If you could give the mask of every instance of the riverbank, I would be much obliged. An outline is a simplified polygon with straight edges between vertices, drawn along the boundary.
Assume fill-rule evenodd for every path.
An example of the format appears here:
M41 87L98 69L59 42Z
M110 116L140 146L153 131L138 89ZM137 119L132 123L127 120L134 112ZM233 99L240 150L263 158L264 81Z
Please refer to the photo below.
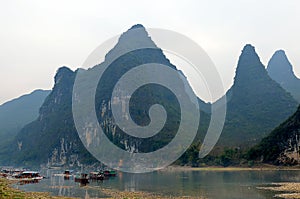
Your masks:
M102 192L112 197L109 199L206 199L203 197L196 197L184 196L180 197L170 196L165 196L160 194L145 192L136 191L134 192L124 191L120 191L112 189L101 189L101 193Z
M300 199L300 183L271 183L272 186L262 187L257 187L258 189L267 190L278 192L282 192L274 195L275 198L294 199Z
M77 199L75 198L52 196L48 193L42 192L26 192L13 188L12 186L14 182L10 181L5 178L0 178L0 198L3 199L16 199L14 198L22 199L37 199L35 198L42 199ZM182 197L164 196L159 194L146 192L137 191L133 192L127 191L121 191L113 189L96 188L94 187L87 186L83 188L86 189L96 189L100 191L108 196L109 197L105 199L188 199L205 199L202 197ZM84 198L86 199L90 199L89 196L88 198Z
M33 199L37 198L42 199L70 199L72 198L64 197L60 197L50 196L50 194L49 193L37 192L25 192L11 187L14 182L10 181L5 178L0 178L0 198L3 199L16 199L14 198L23 199Z
M271 171L290 170L300 170L300 166L292 166L294 167L288 166L277 166L265 164L263 165L251 167L219 167L215 166L205 167L197 167L179 166L169 166L164 169L161 170L164 171L215 171L213 172L218 171L222 172L225 171Z
M67 184L50 184L50 182L41 183L48 185L50 189L42 189L58 194L58 192L51 190L53 188L58 190L63 187L62 185L66 185L65 189L72 186L71 193L76 193L75 197L83 197L89 198L89 196L107 196L111 199L152 199L156 198L161 199L184 199L201 199L204 197L191 197L186 195L200 195L211 196L211 199L216 197L215 193L218 192L233 195L231 196L248 195L253 195L256 199L259 191L254 186L252 190L251 184L254 183L258 186L262 183L260 180L251 180L252 178L257 179L257 178L266 179L265 187L279 188L279 184L272 184L272 182L285 182L294 179L294 182L298 181L299 168L293 167L282 167L266 166L264 167L249 168L231 167L204 167L200 168L182 167L169 167L161 171L155 172L148 177L147 176L142 175L145 179L134 178L137 185L140 185L138 188L132 190L144 190L142 191L120 191L117 189L111 189L114 187L119 187L112 184L108 186L94 183L88 184L87 186L81 187L75 183ZM0 198L8 199L9 198L56 198L67 198L65 197L54 197L46 193L27 193L10 188L15 182L2 179L5 183L1 182L0 191ZM151 183L150 186L155 185L155 181L152 179L161 179L163 186L169 182L174 183L178 189L173 189L172 186L165 192L160 193L170 193L171 195L163 195L156 192L156 190L162 190L160 189L146 189L148 188L139 184L144 183ZM274 190L267 191L263 191L264 194L270 195L288 199L293 198L299 198L300 189L300 185L296 183L297 184L293 184L295 190L291 190L284 192L274 192ZM125 188L135 187L131 181L133 176L120 173L120 182L124 183L122 180L126 179ZM241 181L247 180L245 181L250 183L247 190L238 183L234 186L223 185L230 182L235 183L235 179L240 179L241 176ZM182 180L187 185L191 185L198 184L195 186L190 186L191 190L200 188L198 192L180 191L180 189L184 186L180 184ZM243 190L243 193L239 192L230 193L226 190L236 187ZM38 183L34 189L23 189L25 190L39 190L39 185ZM285 177L276 178L272 178L278 174L282 174ZM201 187L202 184L210 188L209 189ZM75 191L79 189L80 195ZM226 183L223 184L225 176ZM189 172L191 171L201 171L199 172ZM131 183L127 184L127 179ZM173 194L180 197L171 196ZM215 182L218 184L216 189ZM49 181L49 179L45 179L45 181ZM207 185L206 179L208 179L208 183ZM211 181L210 179L215 179Z

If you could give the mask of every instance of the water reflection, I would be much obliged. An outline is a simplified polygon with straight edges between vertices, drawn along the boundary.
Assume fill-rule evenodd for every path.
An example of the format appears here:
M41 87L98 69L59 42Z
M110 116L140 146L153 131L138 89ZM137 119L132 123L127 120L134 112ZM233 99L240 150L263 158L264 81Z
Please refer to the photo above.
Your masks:
M16 185L17 188L27 191L31 191L48 192L55 196L77 197L82 198L103 198L107 196L99 191L100 190L94 189L89 189L81 188L81 187L80 183L75 183L73 175L68 178L70 179L65 179L65 176L61 175L56 175L62 173L62 171L56 170L46 170L42 172L45 177L47 178L39 182L41 183L35 184L27 184L22 186ZM97 181L96 184L97 186Z

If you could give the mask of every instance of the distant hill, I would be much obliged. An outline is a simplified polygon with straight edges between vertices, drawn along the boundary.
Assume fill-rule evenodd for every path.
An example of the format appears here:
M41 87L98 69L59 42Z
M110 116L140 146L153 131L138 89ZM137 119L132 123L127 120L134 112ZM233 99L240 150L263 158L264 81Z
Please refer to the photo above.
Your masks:
M262 162L280 165L291 165L300 164L300 105L298 110L288 119L272 131L270 135L266 137L257 145L251 149L248 153L248 158L251 160L256 160Z
M255 51L254 47L248 44L243 49L239 59L233 85L226 94L228 103L227 106L227 114L224 128L219 141L218 146L241 147L247 147L252 146L257 143L273 129L284 120L288 118L297 108L297 103L290 94L285 91L281 86L269 77L265 68L261 62L259 57Z
M300 104L300 80L295 74L292 66L283 50L279 50L274 53L268 64L267 69L268 73L272 79L279 83L282 87L292 94L292 95Z
M12 139L18 132L22 127L31 122L37 118L39 114L39 109L43 103L46 97L49 95L50 91L46 90L36 90L31 93L12 100L1 105L0 108L0 147L3 143Z

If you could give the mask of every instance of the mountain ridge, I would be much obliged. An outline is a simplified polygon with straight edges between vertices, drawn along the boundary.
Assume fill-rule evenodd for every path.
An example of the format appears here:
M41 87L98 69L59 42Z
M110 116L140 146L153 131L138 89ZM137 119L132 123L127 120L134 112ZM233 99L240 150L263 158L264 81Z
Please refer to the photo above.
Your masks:
M268 73L272 79L279 83L282 87L292 94L292 95L300 104L300 80L295 74L293 70L293 67L288 58L284 50L277 50L272 56L268 63L267 69Z
M0 142L1 142L0 146L5 142L13 138L21 128L38 117L40 107L50 92L49 90L37 89L28 94L23 95L17 98L11 100L0 105Z
M37 120L25 126L20 132L15 140L11 143L9 148L0 153L0 160L15 164L24 165L41 164L47 162L51 165L66 165L97 164L98 162L86 149L79 138L75 126L72 113L72 95L75 77L79 71L88 74L95 74L104 67L109 66L103 73L104 78L100 80L96 88L95 103L98 121L107 137L117 146L133 153L155 151L170 142L174 136L180 120L178 108L178 103L172 94L164 89L157 86L146 88L147 92L138 91L133 99L134 103L129 106L133 109L131 115L135 122L144 125L149 123L148 109L153 102L162 102L167 111L170 111L171 119L166 122L167 126L159 136L154 136L146 141L130 137L122 132L115 124L111 111L111 103L123 102L129 95L121 96L113 102L111 100L111 91L114 87L116 81L125 73L137 65L148 63L160 63L178 71L151 39L145 31L145 27L140 28L138 26L127 31L137 31L135 37L129 38L127 32L123 33L115 47L106 54L105 61L87 70L80 69L73 71L66 67L59 68L55 76L55 84L51 92L40 109L40 114ZM224 128L219 141L217 147L247 148L259 142L265 135L289 116L297 109L297 103L290 94L285 91L281 86L269 77L267 72L253 46L248 43L243 49L238 62L233 86L227 91L226 95L229 100L227 105L228 109ZM194 152L201 143L209 123L209 116L201 111L200 128L192 146L193 159L198 159ZM204 103L198 98L200 106L204 106L209 113L210 105ZM136 48L144 41L149 48L143 49ZM192 151L188 150L183 156L185 164L190 158L185 155ZM83 89L90 89L89 84L83 84ZM159 98L168 99L167 104ZM13 154L10 158L5 154ZM84 81L90 81L87 77ZM123 90L117 91L122 94ZM124 117L129 116L124 113Z
M239 58L233 85L227 92L226 95L228 99L227 106L227 115L223 131L218 144L233 147L239 147L243 145L247 146L251 146L255 144L281 122L290 116L297 109L297 103L290 94L285 91L280 85L270 78L264 66L261 62L259 57L255 50L254 46L248 44L245 45Z
M99 69L114 60L120 53L122 56L116 60L105 72L109 74L105 76L102 85L97 87L96 95L99 89L102 91L100 96L96 96L95 107L101 114L97 115L100 125L102 125L108 138L119 147L132 152L154 150L160 148L162 143L168 143L173 136L173 131L177 128L178 122L177 105L171 94L158 87L147 88L150 93L154 94L154 90L159 92L151 97L154 99L158 99L160 95L169 101L165 103L167 111L172 111L171 118L168 122L168 127L164 128L164 133L153 139L159 141L152 145L150 142L142 144L140 140L130 138L120 133L120 129L116 129L109 111L111 102L101 100L103 96L107 96L113 81L122 73L133 66L145 63L160 63L176 69L170 62L163 53L161 49L157 48L149 39L150 37L142 31L140 32L142 37L147 36L146 41L146 45L151 45L154 49L136 49L137 44L130 42L139 37L123 40L127 34L123 33L115 47L107 53L105 61L87 70L79 70L73 71L66 67L59 68L55 76L55 84L49 96L45 101L40 110L40 114L39 118L22 129L12 144L13 149L8 149L0 154L0 160L19 165L24 165L43 164L47 162L51 165L68 165L97 164L98 162L85 148L80 140L75 127L72 114L72 95L75 77L78 71L85 73L94 74ZM152 102L148 98L149 93L138 92L133 108L140 106L141 101L149 106ZM133 114L133 118L142 123L140 124L146 124L149 119L147 115L141 115ZM127 49L134 50L124 55L121 53ZM13 159L8 158L5 154L13 154ZM202 124L200 128L205 128ZM141 38L137 41L143 41ZM111 70L110 67L115 69ZM83 81L89 81L89 79Z

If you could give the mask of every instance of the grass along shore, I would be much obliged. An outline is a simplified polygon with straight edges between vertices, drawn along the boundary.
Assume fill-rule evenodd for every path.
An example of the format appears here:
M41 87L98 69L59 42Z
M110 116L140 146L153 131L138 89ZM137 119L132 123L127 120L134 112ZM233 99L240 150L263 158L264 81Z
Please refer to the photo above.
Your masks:
M58 197L52 196L48 193L38 192L26 192L13 188L12 185L15 182L10 181L5 178L0 178L0 198L3 199L37 199L35 198L42 199L70 199L72 198L64 197Z

